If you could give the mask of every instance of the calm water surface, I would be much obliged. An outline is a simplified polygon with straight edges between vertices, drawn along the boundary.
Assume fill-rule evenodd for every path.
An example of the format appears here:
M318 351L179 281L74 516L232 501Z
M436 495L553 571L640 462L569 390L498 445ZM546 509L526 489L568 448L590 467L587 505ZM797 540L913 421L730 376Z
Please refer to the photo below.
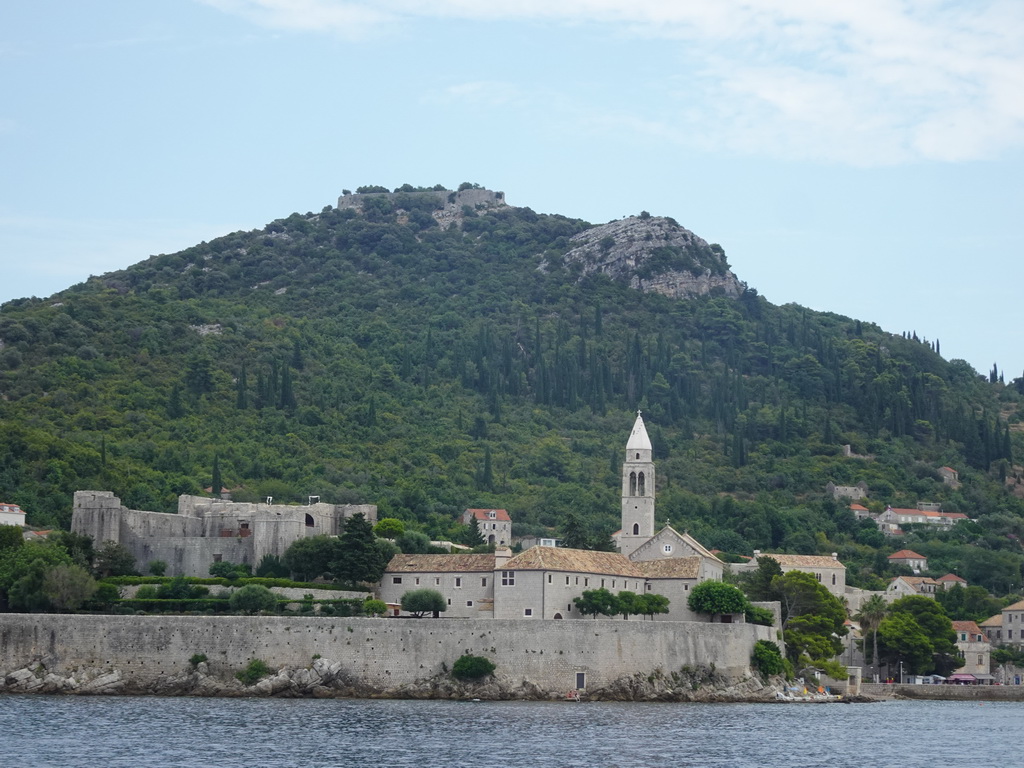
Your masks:
M865 705L568 703L222 699L111 697L0 696L0 766L15 768L99 768L329 766L412 766L419 768L474 766L561 768L567 766L744 768L748 767L933 768L976 759L992 766L1024 766L1019 734L1024 721L1024 703L892 702Z

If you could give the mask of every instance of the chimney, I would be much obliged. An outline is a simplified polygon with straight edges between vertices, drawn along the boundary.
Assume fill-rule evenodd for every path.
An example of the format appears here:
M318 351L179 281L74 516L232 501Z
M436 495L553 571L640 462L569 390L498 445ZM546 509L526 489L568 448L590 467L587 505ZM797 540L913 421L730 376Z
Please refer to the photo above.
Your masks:
M833 560L838 560L838 555L836 552L832 552L831 555Z
M510 548L506 547L497 547L495 550L495 568L497 569L503 567L508 560L512 558L512 552Z

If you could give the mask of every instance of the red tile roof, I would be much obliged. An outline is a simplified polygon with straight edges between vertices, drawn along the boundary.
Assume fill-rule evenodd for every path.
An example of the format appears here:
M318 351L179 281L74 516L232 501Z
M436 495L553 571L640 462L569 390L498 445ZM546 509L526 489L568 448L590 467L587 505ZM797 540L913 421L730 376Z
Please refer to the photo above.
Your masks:
M484 521L488 520L511 521L510 517L507 511L503 509L472 509L472 508L465 511L472 513L476 520ZM496 513L493 518L488 515L492 512Z
M396 554L391 560L386 569L385 573L464 572L489 572L495 570L495 556L491 554L457 554L453 555L433 554Z
M950 573L938 578L937 581L940 582L951 582L962 583L966 584L968 582L960 576Z
M887 559L926 559L924 556L912 551L912 550L903 549L890 555Z
M502 569L513 570L543 570L600 574L643 578L644 574L637 565L623 555L616 553L539 546L535 546L517 555L506 562Z

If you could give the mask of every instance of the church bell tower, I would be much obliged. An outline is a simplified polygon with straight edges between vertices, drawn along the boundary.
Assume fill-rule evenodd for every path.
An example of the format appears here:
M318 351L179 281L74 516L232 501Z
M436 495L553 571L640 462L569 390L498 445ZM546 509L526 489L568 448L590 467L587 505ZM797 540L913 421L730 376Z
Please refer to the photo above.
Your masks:
M626 447L626 459L623 465L622 480L622 508L621 519L622 527L619 539L619 548L621 553L628 556L654 535L655 519L655 473L652 452L652 445L639 410Z

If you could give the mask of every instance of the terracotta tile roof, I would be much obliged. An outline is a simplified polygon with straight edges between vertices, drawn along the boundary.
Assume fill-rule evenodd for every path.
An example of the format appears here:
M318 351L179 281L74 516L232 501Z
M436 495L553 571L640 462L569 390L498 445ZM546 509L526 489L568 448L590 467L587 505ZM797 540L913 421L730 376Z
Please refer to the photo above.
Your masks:
M457 554L453 555L435 554L396 554L390 561L385 572L390 573L455 572L490 572L495 570L495 556L491 554Z
M887 559L926 559L925 557L911 550L904 549L890 555Z
M512 558L503 566L503 570L545 570L590 573L644 578L643 572L625 556L618 553L592 551L550 547L536 546Z
M1003 623L1003 617L1001 613L993 616L983 621L980 625L981 627L996 628L1002 627Z
M782 554L774 553L761 553L754 559L765 558L772 558L782 567L797 568L806 567L829 568L846 568L843 564L837 560L829 556L803 555Z
M936 511L905 508L891 508L891 507L886 510L899 515L912 515L928 517L940 517L942 513Z
M510 517L507 511L503 509L471 509L466 510L467 512L472 513L475 519L482 521L492 520L505 521L511 521ZM489 516L490 511L495 513L493 518Z
M674 578L697 579L699 575L702 558L698 556L671 558L641 561L634 563L647 578Z
M1004 608L1003 611L1012 610L1024 610L1024 600L1022 600Z
M957 512L940 512L938 516L949 519L969 519L965 513Z
M849 505L849 509L852 511L869 511L865 506L858 504L854 503Z
M935 580L929 577L905 576L898 576L890 580L891 583L897 580L901 580L911 586L917 586L923 584L939 584Z
M980 628L975 621L953 621L952 624L954 631L959 632L967 632L971 634L983 634Z
M962 583L966 584L968 582L960 576L950 573L936 579L939 582L951 582Z

